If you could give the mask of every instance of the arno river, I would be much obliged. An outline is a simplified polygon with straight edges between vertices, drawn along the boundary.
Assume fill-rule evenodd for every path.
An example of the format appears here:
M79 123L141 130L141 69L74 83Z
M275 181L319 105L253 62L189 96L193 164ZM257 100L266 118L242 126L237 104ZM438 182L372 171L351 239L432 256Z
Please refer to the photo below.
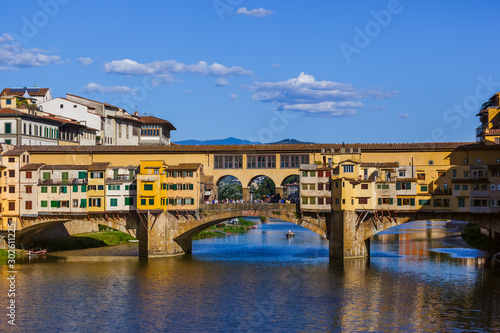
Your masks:
M390 229L371 240L371 259L329 262L327 241L307 230L291 224L272 221L242 235L193 241L193 255L145 260L137 259L137 244L127 244L116 247L59 253L60 257L49 256L27 260L18 260L16 288L16 330L21 332L151 332L168 331L191 332L237 331L366 332L500 332L500 264L494 265L481 251L465 248L456 231L445 229L442 222L415 222ZM2 303L0 331L13 329L7 322L7 265L1 268L0 290ZM289 228L296 232L295 239L286 239L285 233Z

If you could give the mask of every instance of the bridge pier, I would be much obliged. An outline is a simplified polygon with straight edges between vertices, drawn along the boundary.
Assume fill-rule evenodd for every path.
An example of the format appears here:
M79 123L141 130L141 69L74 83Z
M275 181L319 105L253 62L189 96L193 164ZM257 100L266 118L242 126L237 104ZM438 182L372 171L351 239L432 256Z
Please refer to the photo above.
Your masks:
M146 258L184 254L191 253L192 245L192 241L190 237L174 240L176 236L178 227L178 223L176 219L161 210L151 210L149 211L142 211L138 212L139 218L138 238L139 240L139 257Z
M363 258L369 255L369 251L370 245L368 238L365 242L362 232L363 228L359 228L356 232L356 227L357 215L355 211L344 211L336 211L332 212L329 223L330 223L329 233L329 256L333 259L348 259Z
M243 196L242 198L244 202L249 202L251 199L250 188L248 187L244 188L242 188L243 192Z

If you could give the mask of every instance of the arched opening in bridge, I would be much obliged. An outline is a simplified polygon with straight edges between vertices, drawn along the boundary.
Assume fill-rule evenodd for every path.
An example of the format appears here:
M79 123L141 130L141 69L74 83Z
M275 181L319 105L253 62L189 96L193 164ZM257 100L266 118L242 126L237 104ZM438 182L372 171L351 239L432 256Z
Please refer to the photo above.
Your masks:
M304 256L311 258L318 257L328 258L328 240L306 225L300 225L294 222L275 217L271 217L262 222L261 216L237 216L228 220L219 220L199 226L194 234L192 230L185 234L181 235L176 240L180 245L186 236L193 237L189 253L196 255L236 259L241 258L254 258L251 260L269 260L265 258L289 258L287 260ZM289 231L294 233L294 237L287 237ZM253 224L245 224L248 220Z
M239 179L230 175L220 177L216 184L217 188L217 197L216 197L219 202L225 202L230 201L239 200L243 198L243 192L242 185Z
M254 200L261 200L264 202L279 202L283 195L282 191L278 192L275 184L273 180L269 177L264 175L260 175L255 177L251 179L248 185L250 189L251 199Z
M300 176L297 174L293 174L284 178L281 184L282 189L283 193L283 198L288 201L293 203L297 203L299 202L300 194Z

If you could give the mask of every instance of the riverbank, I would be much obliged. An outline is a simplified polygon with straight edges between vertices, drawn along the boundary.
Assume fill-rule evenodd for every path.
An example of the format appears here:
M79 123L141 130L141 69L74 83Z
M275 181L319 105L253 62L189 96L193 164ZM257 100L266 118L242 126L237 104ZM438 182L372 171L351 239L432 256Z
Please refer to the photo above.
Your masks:
M464 231L461 235L467 244L473 247L484 251L488 251L494 253L500 251L500 240L495 240L485 235L480 232L480 228L478 225L470 223L467 226Z
M105 231L90 233L77 234L69 237L58 239L43 241L34 243L34 248L43 248L49 251L60 251L84 249L115 245L125 243L131 240L135 240L135 238L123 232L115 230L109 230Z
M241 218L238 218L238 225L234 226L235 225L230 225L223 223L213 226L193 236L193 240L200 239L225 236L229 234L241 234L246 232L257 223Z

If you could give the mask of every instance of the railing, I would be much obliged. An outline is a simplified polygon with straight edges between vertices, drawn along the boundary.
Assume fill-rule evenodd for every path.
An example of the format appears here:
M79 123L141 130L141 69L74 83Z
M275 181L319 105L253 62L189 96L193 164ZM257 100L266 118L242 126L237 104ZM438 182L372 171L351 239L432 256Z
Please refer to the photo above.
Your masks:
M298 204L276 203L250 203L232 203L202 204L201 203L200 208L204 211L238 211L242 210L247 211L247 210L254 211L296 211Z

